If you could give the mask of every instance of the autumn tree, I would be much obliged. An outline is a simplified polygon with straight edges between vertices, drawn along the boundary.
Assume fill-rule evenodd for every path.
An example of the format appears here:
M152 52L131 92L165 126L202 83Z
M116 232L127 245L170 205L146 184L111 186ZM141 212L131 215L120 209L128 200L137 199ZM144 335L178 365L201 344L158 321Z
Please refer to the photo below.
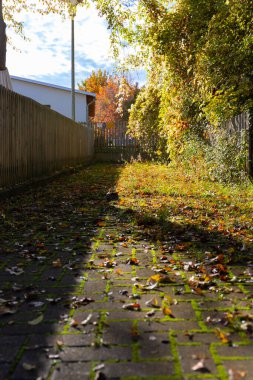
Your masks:
M78 85L80 90L83 90L88 92L92 92L96 94L98 94L100 90L101 87L105 87L107 84L109 76L109 73L105 70L98 69L98 71L92 70L91 74L88 78L84 80Z
M103 72L100 68L98 71L92 71L90 76L79 84L79 89L96 93L96 104L94 122L106 122L127 121L129 116L129 110L136 97L139 90L138 88L138 84L132 84L125 76L111 75L105 70Z
M127 1L118 1L114 16L108 9L103 10L110 18L113 29L113 41L117 46L115 53L119 52L121 47L131 46L131 53L128 58L124 57L124 65L131 66L145 67L148 72L147 88L142 90L137 100L136 105L132 107L131 128L133 132L136 125L136 134L140 133L140 125L143 125L143 137L147 125L151 127L148 117L152 114L154 134L167 136L169 150L172 156L177 155L181 151L185 133L195 134L200 138L204 136L205 128L209 123L218 125L225 120L253 106L253 99L252 55L253 47L252 32L253 20L253 0L178 0L174 1L156 0ZM147 95L153 89L158 94L159 102L158 112L142 114L137 109L143 99L150 107ZM156 113L157 119L153 120Z
M115 78L109 77L105 86L101 86L97 94L96 100L95 113L94 122L101 122L112 123L117 121L120 119L120 115L117 112L117 102L118 84Z

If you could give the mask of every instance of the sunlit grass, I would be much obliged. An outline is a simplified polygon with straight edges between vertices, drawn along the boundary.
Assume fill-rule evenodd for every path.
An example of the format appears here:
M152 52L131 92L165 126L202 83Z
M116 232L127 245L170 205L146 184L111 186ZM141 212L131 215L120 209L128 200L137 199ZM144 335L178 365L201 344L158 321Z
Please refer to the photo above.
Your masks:
M120 207L125 208L131 208L140 213L147 219L151 216L156 218L157 222L161 224L166 221L176 223L183 225L192 225L203 228L210 231L217 231L225 235L238 239L243 243L251 244L253 240L253 223L252 219L253 211L253 186L224 186L219 183L199 179L189 175L188 176L173 168L166 165L150 163L137 163L127 164L121 172L117 185L117 189L120 195Z

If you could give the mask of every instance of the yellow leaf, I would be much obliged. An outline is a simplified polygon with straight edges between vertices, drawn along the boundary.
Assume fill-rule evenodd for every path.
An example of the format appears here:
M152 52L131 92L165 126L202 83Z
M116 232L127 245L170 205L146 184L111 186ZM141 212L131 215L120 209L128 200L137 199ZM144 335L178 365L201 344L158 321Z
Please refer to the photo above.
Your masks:
M170 304L170 305L174 303L173 300L173 298L171 296L167 295L165 296L164 297L164 301L169 304Z
M157 298L155 297L153 297L151 301L151 304L152 306L157 308L158 306L159 308L159 302Z
M219 329L217 329L219 328L215 329L215 332L216 334L222 342L222 343L226 344L230 342L229 341L227 334L226 334Z
M159 274L157 274L152 276L148 279L148 283L153 283L157 282L157 283L161 280L163 276Z
M123 271L119 268L115 270L115 274L119 275L120 276L124 275L123 274Z
M172 312L172 311L169 307L165 306L162 308L162 310L164 315L169 316L172 318L175 318Z

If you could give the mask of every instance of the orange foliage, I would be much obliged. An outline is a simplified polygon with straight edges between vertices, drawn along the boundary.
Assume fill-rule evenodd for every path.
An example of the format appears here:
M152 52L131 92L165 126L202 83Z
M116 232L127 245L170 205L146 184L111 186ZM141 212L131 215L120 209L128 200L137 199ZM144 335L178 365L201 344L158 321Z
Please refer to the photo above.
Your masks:
M118 85L116 81L111 78L109 78L105 87L100 87L99 92L96 98L96 108L94 120L96 122L114 122L120 118L120 116L117 112L117 101Z
M111 76L104 70L99 69L97 72L93 71L91 75L79 85L79 89L82 90L96 93L96 101L94 122L106 122L108 127L110 123L113 124L119 120L128 120L128 109L133 102L138 91L138 84L133 85L128 81L126 77Z

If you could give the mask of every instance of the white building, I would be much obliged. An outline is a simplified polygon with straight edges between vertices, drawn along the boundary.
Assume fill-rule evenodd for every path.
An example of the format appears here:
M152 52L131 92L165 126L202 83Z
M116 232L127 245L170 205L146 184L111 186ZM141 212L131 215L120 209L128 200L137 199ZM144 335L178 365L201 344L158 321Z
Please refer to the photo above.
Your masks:
M32 80L13 76L11 76L13 91L27 97L29 97L38 102L56 111L69 118L72 118L72 106L71 89L64 87ZM95 104L95 95L96 94L79 90L75 90L75 100L76 122L87 122L87 113L89 113L89 117L94 116Z

